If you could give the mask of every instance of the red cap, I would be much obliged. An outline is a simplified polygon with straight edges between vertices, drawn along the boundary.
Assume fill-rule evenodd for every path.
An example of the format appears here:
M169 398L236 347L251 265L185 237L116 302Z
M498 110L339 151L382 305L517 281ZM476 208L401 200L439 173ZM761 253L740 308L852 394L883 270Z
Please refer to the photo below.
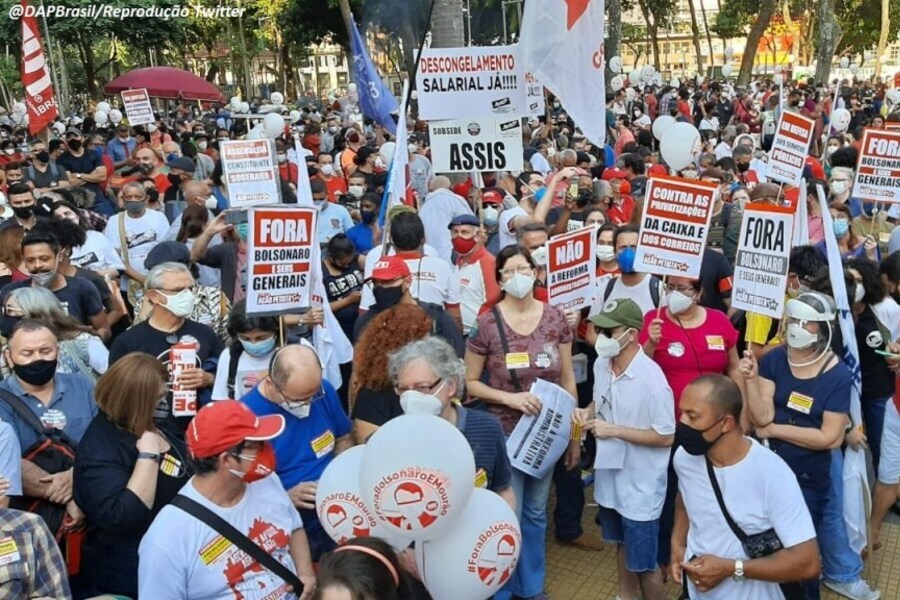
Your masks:
M811 156L807 156L805 160L806 164L809 165L811 173L814 179L825 180L826 178L823 166L817 159Z
M656 164L649 167L648 175L667 175L668 172L665 166L661 164Z
M483 204L494 204L498 205L503 202L504 196L499 190L493 189L487 189L483 191L482 200Z
M622 170L615 168L608 168L604 170L602 175L602 179L608 181L615 179L626 179L626 174Z
M205 406L201 409L189 424L186 434L186 439L189 452L195 458L209 458L234 447L245 440L256 441L264 441L272 439L281 434L285 427L285 418L281 415L273 415L258 417L242 402L231 400L221 400Z
M409 278L411 275L409 268L406 263L401 257L395 256L387 256L378 260L374 266L370 280L385 282L393 281L399 278Z

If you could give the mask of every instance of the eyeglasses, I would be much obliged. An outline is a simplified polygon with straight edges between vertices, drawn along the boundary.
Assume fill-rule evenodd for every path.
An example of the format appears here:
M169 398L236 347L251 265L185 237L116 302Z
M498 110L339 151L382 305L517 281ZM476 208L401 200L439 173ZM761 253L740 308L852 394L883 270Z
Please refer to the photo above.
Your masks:
M425 394L431 394L443 380L442 379L438 379L431 383L427 383L417 384L411 387L402 386L395 384L394 389L398 396L408 391L416 391Z
M501 276L505 277L512 276L516 274L523 274L528 275L533 272L533 268L529 265L524 265L517 267L504 269L500 271Z
M323 386L320 385L319 389L311 395L305 398L294 398L287 396L281 388L270 375L269 380L284 401L284 406L287 408L298 408L304 405L309 404L324 399L326 393Z
M677 291L683 293L690 293L694 291L693 287L689 285L685 286L678 286L671 284L666 284L665 287L666 291L670 292Z

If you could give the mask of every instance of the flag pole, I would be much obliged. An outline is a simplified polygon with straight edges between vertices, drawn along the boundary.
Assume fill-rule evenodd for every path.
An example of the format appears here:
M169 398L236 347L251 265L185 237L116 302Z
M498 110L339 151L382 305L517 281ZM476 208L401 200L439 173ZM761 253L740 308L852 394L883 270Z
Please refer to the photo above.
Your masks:
M410 93L406 96L405 100L401 106L400 114L401 118L405 118L407 106L411 95L411 91L415 90L415 82L422 54L428 33L431 27L431 23L436 0L431 0L425 27L422 34L412 72L409 77Z
M40 4L42 8L41 13L44 32L44 48L51 64L50 71L59 105L60 111L60 117L67 112L66 107L66 100L62 92L57 73L57 69L58 61L54 58L54 54L45 11L43 9L43 1L41 0Z

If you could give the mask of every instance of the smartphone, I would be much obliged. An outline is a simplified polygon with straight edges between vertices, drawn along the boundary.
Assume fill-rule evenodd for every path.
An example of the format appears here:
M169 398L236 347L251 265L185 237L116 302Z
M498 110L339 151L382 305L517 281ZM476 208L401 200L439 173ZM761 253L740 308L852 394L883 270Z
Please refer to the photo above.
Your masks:
M248 211L245 209L240 209L236 210L228 210L226 213L226 223L231 225L235 225L247 222L248 220Z
M579 189L578 182L574 181L569 184L568 191L568 197L573 198L577 198L579 194Z
M889 358L900 358L900 355L892 353L882 350L875 350L875 353L882 356Z

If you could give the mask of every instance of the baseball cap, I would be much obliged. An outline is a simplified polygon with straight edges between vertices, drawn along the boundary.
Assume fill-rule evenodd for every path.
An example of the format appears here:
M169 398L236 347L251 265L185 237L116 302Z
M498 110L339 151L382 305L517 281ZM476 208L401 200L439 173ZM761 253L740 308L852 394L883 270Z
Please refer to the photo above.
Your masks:
M628 299L622 299L618 300L611 300L605 303L601 311L589 319L595 326L603 328L612 328L623 326L637 329L641 329L643 325L643 313L639 306L632 300Z
M222 400L203 406L187 427L186 438L188 449L193 458L206 458L214 456L245 441L265 441L273 439L282 433L285 427L285 419L283 415L271 415L258 417L243 403L233 400Z
M147 255L144 261L145 268L149 270L156 266L165 262L173 262L190 265L191 261L191 256L190 251L184 243L173 241L164 241L155 245Z
M602 175L602 179L608 181L615 179L626 179L626 174L622 170L615 168L608 168L604 170Z
M476 226L476 227L480 225L479 219L475 216L471 214L461 214L453 218L449 224L448 229L458 225L467 225Z
M411 276L410 270L406 263L402 258L395 256L383 257L376 262L373 269L372 274L368 280L373 281L386 282L393 281L399 278L407 278Z
M482 194L482 200L483 204L493 204L498 205L502 203L504 198L504 194L500 191L496 189L485 189Z
M72 127L68 129L67 129L65 133L66 138L67 137L72 136L82 137L82 133L79 129Z
M179 156L170 160L166 163L168 167L181 170L186 172L193 173L196 169L194 161L187 157Z

